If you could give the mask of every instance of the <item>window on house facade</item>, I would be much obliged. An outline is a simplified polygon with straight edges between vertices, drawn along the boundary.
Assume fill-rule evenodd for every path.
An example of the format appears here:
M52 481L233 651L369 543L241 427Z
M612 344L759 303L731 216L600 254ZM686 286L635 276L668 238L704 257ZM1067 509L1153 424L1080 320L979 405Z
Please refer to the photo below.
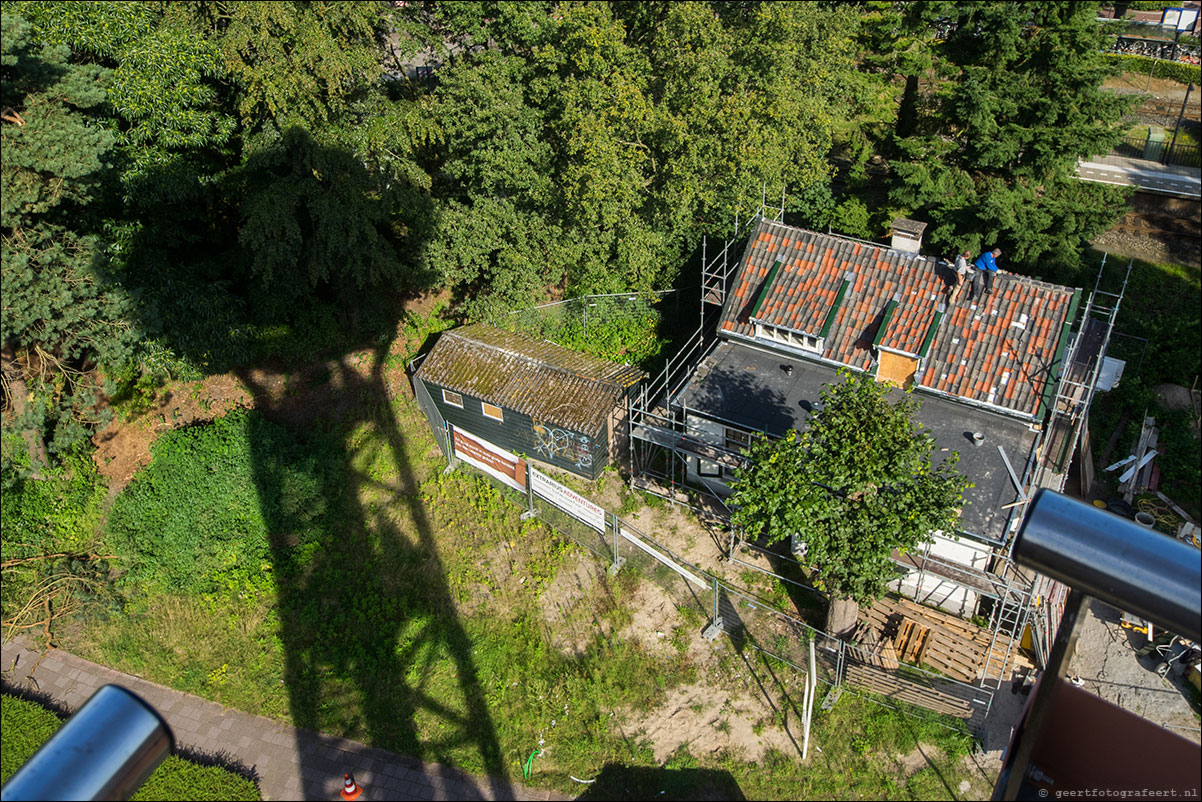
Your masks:
M443 389L442 392L442 396L445 403L462 409L464 406L463 399L461 394Z
M503 410L499 407L482 401L482 411L484 416L503 423Z
M725 428L725 446L728 450L740 453L745 449L749 448L751 440L751 435L747 432L737 429Z
M720 478L722 474L721 467L719 464L698 458L698 475L704 477L716 477Z

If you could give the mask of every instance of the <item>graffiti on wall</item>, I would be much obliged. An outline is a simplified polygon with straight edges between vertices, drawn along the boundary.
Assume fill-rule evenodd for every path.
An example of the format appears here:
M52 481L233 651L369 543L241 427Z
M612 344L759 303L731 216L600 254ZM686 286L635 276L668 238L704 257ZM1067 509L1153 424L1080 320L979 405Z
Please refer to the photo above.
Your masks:
M593 464L592 441L590 437L565 429L533 421L532 426L535 451L549 461L556 459L572 463L580 470L590 470Z

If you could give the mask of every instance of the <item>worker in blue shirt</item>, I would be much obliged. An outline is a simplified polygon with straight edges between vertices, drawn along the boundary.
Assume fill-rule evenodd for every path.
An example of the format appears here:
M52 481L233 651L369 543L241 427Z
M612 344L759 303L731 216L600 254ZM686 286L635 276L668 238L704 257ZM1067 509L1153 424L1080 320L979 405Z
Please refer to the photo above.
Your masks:
M975 272L970 300L983 300L990 291L994 274L999 270L995 259L1002 254L1001 249L995 248L991 251L983 252L974 262Z

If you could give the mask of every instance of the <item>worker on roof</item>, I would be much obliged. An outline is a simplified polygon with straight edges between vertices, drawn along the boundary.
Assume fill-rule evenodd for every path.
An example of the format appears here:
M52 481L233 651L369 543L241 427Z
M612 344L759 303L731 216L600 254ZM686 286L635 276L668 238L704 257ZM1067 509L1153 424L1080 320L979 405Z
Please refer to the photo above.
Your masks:
M954 284L949 293L949 298L952 303L956 302L962 286L967 282L972 282L972 277L973 269L970 261L971 257L971 251L966 249L956 255L954 262Z
M975 271L970 300L983 300L990 292L994 275L999 270L996 260L1002 253L1001 249L995 248L991 251L983 252L974 263Z

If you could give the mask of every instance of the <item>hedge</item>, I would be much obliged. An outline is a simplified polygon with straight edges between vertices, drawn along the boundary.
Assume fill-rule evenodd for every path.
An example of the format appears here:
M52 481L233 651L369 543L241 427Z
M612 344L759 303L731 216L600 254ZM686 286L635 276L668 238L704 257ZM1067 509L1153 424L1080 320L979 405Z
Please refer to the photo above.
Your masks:
M1138 73L1176 81L1183 84L1193 83L1196 85L1202 82L1202 66L1151 58L1146 56L1127 54L1106 54L1107 58L1120 60L1124 71Z
M132 797L135 802L145 800L242 800L256 802L262 798L255 782L218 765L201 765L176 755L169 755ZM63 722L59 715L35 702L5 693L0 696L0 779L5 781L55 733Z

